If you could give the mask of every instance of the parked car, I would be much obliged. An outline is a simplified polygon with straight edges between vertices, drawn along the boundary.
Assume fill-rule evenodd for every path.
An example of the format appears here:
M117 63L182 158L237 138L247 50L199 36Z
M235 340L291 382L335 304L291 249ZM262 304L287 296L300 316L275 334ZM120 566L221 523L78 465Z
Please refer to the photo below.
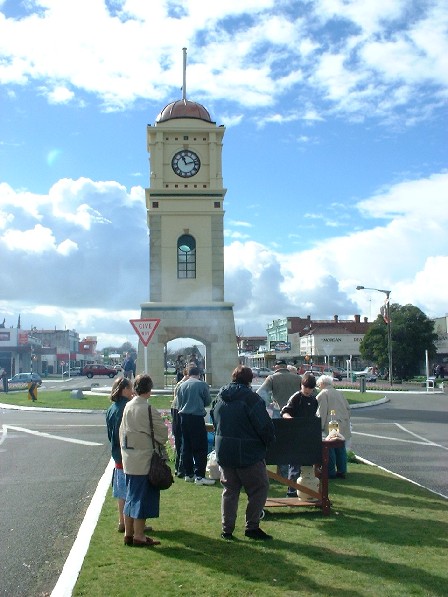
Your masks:
M343 378L347 378L347 370L342 367L339 367L335 366L330 368L334 371L332 372L337 372L341 379Z
M70 377L80 376L81 374L81 368L79 367L73 367L69 369L71 370L67 370L63 372L63 376L66 377L68 377L70 373Z
M327 367L323 365L312 365L302 364L298 371L299 374L302 375L307 372L311 372L315 377L317 377L323 374L326 369L327 371Z
M377 381L378 376L374 368L372 367L366 367L364 370L360 371L353 371L352 374L354 378L354 379L358 379L360 377L365 377L366 381L373 382Z
M330 367L331 368L324 369L322 374L332 376L334 380L335 379L339 381L341 381L343 377L342 375L336 368Z
M19 373L15 375L10 379L8 380L8 384L27 384L31 382L31 381L35 381L39 387L42 383L42 379L40 375L36 373L27 372L25 373Z
M93 376L97 376L102 375L112 378L117 374L117 370L111 366L99 364L93 364L84 366L81 374L86 376L91 379Z
M118 372L122 370L122 365L120 364L116 364L112 367Z
M274 371L268 368L264 367L256 368L258 367L251 367L254 377L267 377L272 374L274 373Z
M340 372L336 368L330 367L323 365L314 365L316 364L310 365L304 364L299 368L298 373L302 375L307 372L311 372L316 378L322 375L326 375L333 376L333 378L339 381L342 380L342 376Z

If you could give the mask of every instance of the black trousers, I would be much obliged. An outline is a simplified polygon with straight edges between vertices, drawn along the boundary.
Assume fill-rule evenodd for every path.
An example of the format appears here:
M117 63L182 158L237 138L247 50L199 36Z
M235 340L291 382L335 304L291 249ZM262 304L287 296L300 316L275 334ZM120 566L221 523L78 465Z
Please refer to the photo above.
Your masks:
M207 433L205 425L205 420L203 416L179 413L182 439L181 454L181 461L184 472L186 476L205 477L206 469L208 448Z

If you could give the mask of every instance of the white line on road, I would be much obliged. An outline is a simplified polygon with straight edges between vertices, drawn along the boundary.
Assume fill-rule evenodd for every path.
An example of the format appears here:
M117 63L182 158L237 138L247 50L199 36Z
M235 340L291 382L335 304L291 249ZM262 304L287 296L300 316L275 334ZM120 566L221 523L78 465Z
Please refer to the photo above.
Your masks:
M0 445L6 440L7 434L7 429L27 433L33 435L44 437L61 441L83 445L92 446L100 446L104 444L100 443L83 440L77 439L58 436L43 432L31 430L25 428L8 425L3 424L2 429L2 435L0 439Z
M386 436L364 433L352 431L352 435L357 435L393 441L420 445L440 447L447 449L434 443L426 441L422 441L408 440L401 438L395 438Z
M430 441L423 437L407 429L403 426L401 424L395 423L396 426L407 433L421 440L422 440L429 445L431 445L439 447L443 449L448 450L448 447L443 446Z

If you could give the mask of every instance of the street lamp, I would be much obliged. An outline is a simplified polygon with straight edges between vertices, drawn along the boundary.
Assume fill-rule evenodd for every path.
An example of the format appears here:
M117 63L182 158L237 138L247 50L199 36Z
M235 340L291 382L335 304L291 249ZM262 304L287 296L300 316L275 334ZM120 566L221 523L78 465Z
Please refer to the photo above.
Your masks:
M393 385L392 360L392 333L391 328L390 305L390 300L389 300L391 292L390 290L379 289L375 288L370 288L363 286L357 286L356 289L359 290L371 290L381 292L386 294L386 309L385 316L383 315L387 325L388 354L389 370L389 382L391 386Z

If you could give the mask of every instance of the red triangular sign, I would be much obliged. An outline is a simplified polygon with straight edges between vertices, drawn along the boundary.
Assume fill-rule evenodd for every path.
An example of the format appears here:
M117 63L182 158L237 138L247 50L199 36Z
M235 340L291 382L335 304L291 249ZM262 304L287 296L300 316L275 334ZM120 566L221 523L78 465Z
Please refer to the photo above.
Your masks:
M133 320L129 320L144 346L147 346L151 339L160 322L160 319L135 319Z

